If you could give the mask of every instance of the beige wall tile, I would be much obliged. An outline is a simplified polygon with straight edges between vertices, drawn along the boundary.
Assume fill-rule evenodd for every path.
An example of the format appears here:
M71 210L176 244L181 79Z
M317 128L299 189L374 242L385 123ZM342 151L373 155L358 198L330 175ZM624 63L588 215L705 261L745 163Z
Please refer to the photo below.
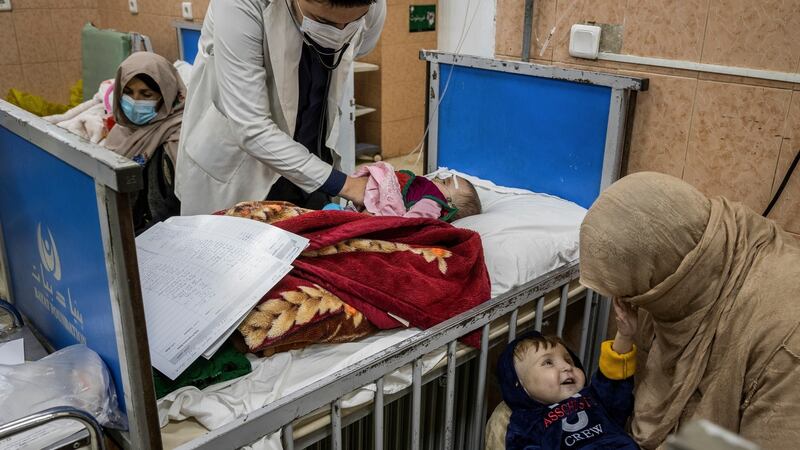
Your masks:
M28 87L23 74L21 64L17 64L15 65L0 65L0 99L5 99L6 95L11 88L27 91Z
M710 0L640 0L628 3L625 19L622 53L645 56L694 61L699 61L701 55L708 8Z
M82 79L82 71L81 60L74 60L70 61L62 61L58 62L60 70L63 84L71 88L77 81Z
M758 1L738 0L713 0L710 7L705 43L702 55L702 62L707 63L780 71L793 72L797 70L800 59L800 0L762 0Z
M562 0L557 2L556 18L556 30L549 45L553 48L553 60L567 62L582 61L569 56L569 39L571 26L576 23L583 23L590 22L610 24L623 24L625 17L626 0Z
M684 78L638 73L630 73L635 76L648 77L650 82L648 91L638 93L628 161L628 173L643 171L656 171L672 175L680 178L683 173L697 80L693 78Z
M22 69L28 88L31 93L42 96L46 101L61 103L68 103L69 97L69 90L62 80L58 63L53 62L49 63L23 64Z
M148 14L168 16L181 17L181 0L138 0L139 10L139 14Z
M524 22L524 1L516 0L497 0L496 37L496 54L504 56L521 57ZM532 33L530 57L548 61L552 60L552 46L548 47L544 54L540 56L541 50L549 32L552 28L556 19L556 0L541 0L534 2L534 32Z
M81 58L81 31L84 25L88 22L97 23L99 15L98 10L84 9L67 9L63 10L54 10L53 18L55 45L59 61L76 60Z
M416 117L424 116L425 112L425 84L418 81L411 81L386 85L382 85L381 90L381 99L382 121L389 122Z
M690 133L684 179L710 195L723 195L734 201L740 201L757 211L764 207L768 201L782 138L783 124L789 108L792 91L704 81L699 80Z
M798 85L795 83L761 79L748 77L719 74L703 72L698 72L698 78L702 80L716 81L720 82L731 83L755 86L768 87L780 89L793 89Z
M7 13L0 14L0 65L12 65L19 64L20 62L17 40L12 15Z
M388 158L407 154L414 150L421 140L424 128L424 118L422 116L391 122L383 122L381 136L382 157Z
M409 44L389 45L384 42L381 49L382 55L380 72L383 85L395 84L401 82L422 80L424 84L426 73L426 64L419 59L419 51L422 47L418 44L413 43Z
M206 15L210 0L192 0L193 7L194 21L202 22L202 20Z
M800 150L800 92L795 91L792 96L790 111L786 121L783 135L784 139L781 146L780 155L771 189L770 200L777 189L795 156ZM777 222L785 229L794 233L800 233L800 168L796 168L778 201L769 216Z
M68 8L87 9L98 9L98 0L61 0L54 6L57 8L64 9Z
M106 9L119 12L124 12L130 15L128 4L127 0L98 0L98 5L100 9Z
M57 61L57 52L53 32L54 27L50 10L30 10L13 11L14 26L19 47L20 61L25 64Z
M427 48L431 48L429 44L433 43L435 48L436 38L436 31L424 32L409 32L409 4L387 5L386 17L381 36L384 40L394 45L404 43L417 43ZM436 3L427 0L418 0L410 4L429 4Z
M56 0L13 0L12 6L14 10L37 9L55 8L60 3Z

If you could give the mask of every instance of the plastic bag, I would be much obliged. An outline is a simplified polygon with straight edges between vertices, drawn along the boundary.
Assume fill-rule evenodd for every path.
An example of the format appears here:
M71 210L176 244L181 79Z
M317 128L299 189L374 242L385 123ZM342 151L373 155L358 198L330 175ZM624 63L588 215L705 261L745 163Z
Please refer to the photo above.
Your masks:
M36 95L13 88L9 89L5 100L12 104L41 117L58 114L62 114L81 103L82 93L82 80L78 80L70 89L70 104L67 105L51 102L38 95Z
M127 427L125 416L120 412L112 380L106 366L97 354L84 345L74 345L65 348L37 361L12 366L0 365L0 423L5 423L55 406L71 406L90 413L104 426L123 429Z

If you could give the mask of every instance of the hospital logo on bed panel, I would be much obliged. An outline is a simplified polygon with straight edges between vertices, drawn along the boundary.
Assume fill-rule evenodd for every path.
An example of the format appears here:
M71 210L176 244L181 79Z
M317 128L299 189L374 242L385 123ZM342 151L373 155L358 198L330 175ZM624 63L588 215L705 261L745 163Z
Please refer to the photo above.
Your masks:
M47 232L47 240L43 239L41 222L37 226L37 241L39 254L44 268L45 269L52 274L56 281L61 281L61 263L55 241L49 228L46 228Z
M76 301L72 297L70 288L62 284L62 266L56 241L49 227L43 227L41 222L37 224L36 241L40 263L33 265L31 276L34 280L33 291L34 296L45 310L51 314L55 319L77 342L86 343L83 316ZM42 233L44 228L46 234Z

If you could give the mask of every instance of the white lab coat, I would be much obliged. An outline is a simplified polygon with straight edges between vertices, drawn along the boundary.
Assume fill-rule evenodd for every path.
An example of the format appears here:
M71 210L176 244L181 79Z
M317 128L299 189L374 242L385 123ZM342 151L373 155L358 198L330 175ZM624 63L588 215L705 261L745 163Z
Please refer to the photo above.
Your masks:
M281 174L308 193L318 189L330 175L331 167L293 140L298 106L298 69L303 43L284 0L212 0L203 24L197 57L189 86L176 165L176 193L181 201L181 215L204 214L233 206L236 202L263 199ZM338 163L337 140L343 119L340 105L354 57L367 53L377 44L385 17L386 0L377 0L365 17L365 26L355 35L338 68L333 72L327 102L327 134L325 144L334 151L334 162Z

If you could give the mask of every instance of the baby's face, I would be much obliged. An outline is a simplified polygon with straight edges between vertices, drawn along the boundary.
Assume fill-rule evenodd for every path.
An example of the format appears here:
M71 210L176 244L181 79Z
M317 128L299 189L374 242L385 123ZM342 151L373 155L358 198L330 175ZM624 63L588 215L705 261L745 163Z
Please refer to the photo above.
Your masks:
M529 396L533 399L546 405L556 403L568 398L580 391L585 386L585 374L576 367L568 351L561 344L547 349L540 346L538 350L530 348L522 361L515 361L515 369L519 379Z
M439 189L446 197L450 198L462 191L467 191L468 189L466 185L468 181L461 177L457 177L458 179L458 183L455 183L456 176L452 176L445 179L435 178L434 177L432 181L436 184ZM458 187L455 185L458 184Z

